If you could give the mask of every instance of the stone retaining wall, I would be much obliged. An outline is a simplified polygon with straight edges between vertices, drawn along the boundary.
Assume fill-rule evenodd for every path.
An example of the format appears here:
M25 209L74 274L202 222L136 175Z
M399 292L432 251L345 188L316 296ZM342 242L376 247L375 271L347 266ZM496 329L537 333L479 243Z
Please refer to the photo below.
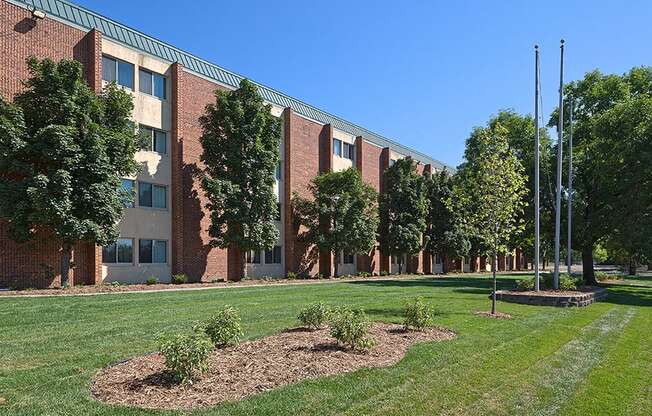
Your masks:
M551 295L549 291L545 294L537 295L531 292L501 291L496 291L496 296L497 300L514 303L543 306L568 307L578 307L587 306L597 301L604 300L607 296L607 289L603 288L594 288L584 292L568 293L556 295Z

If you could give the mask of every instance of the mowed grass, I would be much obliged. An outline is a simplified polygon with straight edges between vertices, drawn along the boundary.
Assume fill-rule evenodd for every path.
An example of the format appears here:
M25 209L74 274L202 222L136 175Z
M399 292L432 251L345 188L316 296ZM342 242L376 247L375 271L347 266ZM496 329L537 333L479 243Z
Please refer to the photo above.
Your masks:
M0 415L122 415L181 414L103 405L90 397L89 382L99 369L114 362L156 350L156 334L187 330L193 321L207 317L220 305L229 304L240 309L247 339L268 335L297 324L296 316L301 306L319 300L338 305L344 304L362 306L374 321L400 322L405 301L419 295L436 307L438 324L455 330L459 336L453 341L415 345L401 362L389 368L366 369L349 374L307 381L258 395L243 401L194 411L192 415L426 415L441 414L458 415L511 414L649 415L652 408L652 279L646 278L609 286L609 300L583 309L562 309L499 303L499 310L513 315L513 320L494 320L473 315L473 311L489 309L490 280L486 278L451 277L379 282L375 281L310 285L257 287L199 291L56 298L0 298ZM500 287L513 287L515 277L502 276Z

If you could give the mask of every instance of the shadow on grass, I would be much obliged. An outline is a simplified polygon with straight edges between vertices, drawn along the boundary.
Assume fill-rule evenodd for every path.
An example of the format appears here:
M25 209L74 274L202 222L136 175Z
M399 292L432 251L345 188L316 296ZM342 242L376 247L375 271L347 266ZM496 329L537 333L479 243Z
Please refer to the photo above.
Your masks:
M638 306L645 306L649 307L652 306L652 287L638 286L634 286L622 284L608 284L608 295L606 301L604 302L616 304Z
M412 287L445 288L464 288L491 289L491 280L487 278L471 278L449 277L441 277L443 278L408 280L386 280L366 281L362 280L349 282L346 284L379 287L387 287L408 288ZM498 289L502 289L515 287L515 279L501 276L497 278ZM480 291L477 293L485 293Z

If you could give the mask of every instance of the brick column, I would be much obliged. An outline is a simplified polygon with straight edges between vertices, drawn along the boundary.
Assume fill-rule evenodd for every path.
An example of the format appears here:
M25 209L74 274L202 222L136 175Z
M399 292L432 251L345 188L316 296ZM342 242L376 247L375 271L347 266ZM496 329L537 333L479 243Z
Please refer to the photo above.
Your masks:
M333 126L330 124L325 124L319 137L319 172L320 174L332 171L333 165ZM319 251L319 273L325 276L334 276L335 270L335 257L333 253L326 251ZM328 226L326 223L324 226Z
M181 64L177 62L172 65L170 70L171 78L171 134L170 147L171 169L171 266L173 274L184 273L184 252L183 207L184 203L183 198L184 191L183 186L183 142L180 116L181 117L182 100L183 68Z
M384 147L381 153L380 164L381 179L380 180L381 187L380 191L381 193L385 192L386 186L384 176L384 171L389 168L390 158L390 151L389 147ZM381 252L380 255L380 271L390 272L390 256L386 255ZM384 232L381 224L381 231L379 232Z
M284 109L282 116L283 126L283 137L284 163L282 164L283 170L283 193L284 221L283 225L284 229L284 260L285 268L284 272L287 276L287 272L296 272L297 269L295 264L293 252L295 247L294 228L293 224L294 218L292 214L291 195L291 169L292 159L290 151L291 149L291 127L292 109L288 107Z
M433 259L432 258L432 254L427 250L423 250L421 254L422 256L422 270L424 274L432 274L433 267L432 263ZM432 164L425 164L423 171L424 175L432 175Z

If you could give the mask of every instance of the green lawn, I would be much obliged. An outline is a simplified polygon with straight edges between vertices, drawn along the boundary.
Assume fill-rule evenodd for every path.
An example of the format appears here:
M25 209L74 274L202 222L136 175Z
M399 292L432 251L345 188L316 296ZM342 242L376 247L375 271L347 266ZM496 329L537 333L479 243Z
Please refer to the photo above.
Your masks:
M94 401L89 394L89 383L94 373L108 364L154 350L157 333L187 329L192 321L208 316L217 307L228 302L241 310L246 338L260 337L296 324L294 317L302 305L319 299L334 304L362 305L373 320L399 322L405 299L421 294L439 310L438 323L459 333L454 341L415 345L400 363L390 368L361 370L351 374L306 381L235 403L199 410L192 415L324 415L541 414L632 414L649 415L652 404L652 281L649 277L610 286L609 301L581 309L560 309L499 303L499 310L513 314L514 320L493 320L472 315L474 310L488 310L489 279L454 277L391 282L365 281L319 285L254 287L184 292L57 298L0 298L0 393L1 415L116 415L179 414L108 406ZM500 279L503 287L514 286L511 276Z

